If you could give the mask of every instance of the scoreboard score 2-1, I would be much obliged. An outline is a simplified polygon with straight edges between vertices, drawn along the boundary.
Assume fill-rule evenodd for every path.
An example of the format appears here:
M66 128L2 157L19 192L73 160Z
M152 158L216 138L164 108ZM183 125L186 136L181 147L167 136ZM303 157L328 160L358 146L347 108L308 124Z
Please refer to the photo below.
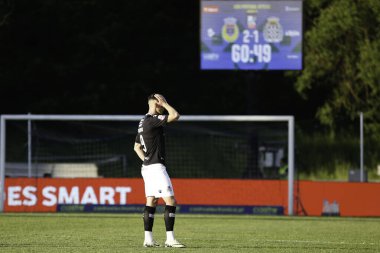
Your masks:
M284 1L275 0L259 1L254 0L240 1L220 1L202 0L200 9L201 15L200 40L201 57L201 69L208 70L216 69L223 70L302 70L302 0Z

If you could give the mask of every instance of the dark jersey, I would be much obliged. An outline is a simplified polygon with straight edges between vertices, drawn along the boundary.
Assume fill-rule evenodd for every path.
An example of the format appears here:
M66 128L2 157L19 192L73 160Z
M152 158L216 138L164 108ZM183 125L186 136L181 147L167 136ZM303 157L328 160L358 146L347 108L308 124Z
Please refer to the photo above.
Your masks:
M168 116L166 115L154 115L146 114L144 118L140 120L138 128L138 133L135 142L141 144L145 157L143 163L144 165L148 165L158 163L165 165L165 141L164 130L163 126L165 126L167 122Z

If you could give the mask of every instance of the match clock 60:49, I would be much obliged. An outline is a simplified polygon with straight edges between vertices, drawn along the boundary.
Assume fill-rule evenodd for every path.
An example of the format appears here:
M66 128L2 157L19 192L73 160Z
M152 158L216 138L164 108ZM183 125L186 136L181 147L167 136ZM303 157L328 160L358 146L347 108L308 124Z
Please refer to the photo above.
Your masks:
M251 45L245 44L233 44L231 48L231 58L234 63L253 63L257 62L260 63L264 62L265 63L269 63L271 60L271 46L268 44L255 44Z

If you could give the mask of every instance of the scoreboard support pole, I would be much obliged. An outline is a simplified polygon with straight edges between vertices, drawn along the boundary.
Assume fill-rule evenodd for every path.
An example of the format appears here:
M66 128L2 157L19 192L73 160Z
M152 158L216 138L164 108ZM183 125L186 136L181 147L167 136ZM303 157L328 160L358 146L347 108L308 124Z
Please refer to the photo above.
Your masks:
M288 215L294 215L294 169L295 171L294 164L294 117L290 117L288 121L288 173Z

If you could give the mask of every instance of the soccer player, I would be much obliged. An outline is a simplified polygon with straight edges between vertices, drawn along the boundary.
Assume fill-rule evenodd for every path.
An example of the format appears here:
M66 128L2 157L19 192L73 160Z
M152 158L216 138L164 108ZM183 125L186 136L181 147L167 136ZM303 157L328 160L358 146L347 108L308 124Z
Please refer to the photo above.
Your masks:
M152 231L157 203L159 198L163 199L165 203L165 209L164 218L167 238L165 243L165 247L182 248L186 246L179 242L175 239L173 230L175 221L176 201L171 181L166 171L165 162L165 150L164 127L167 124L178 120L180 116L178 112L173 107L167 103L166 99L161 94L153 94L148 97L149 112L139 121L138 132L134 146L135 151L143 163L141 170L142 176L144 180L146 200L143 219L144 221L145 237L143 247L159 247L160 245L154 240ZM168 115L163 114L166 109Z

